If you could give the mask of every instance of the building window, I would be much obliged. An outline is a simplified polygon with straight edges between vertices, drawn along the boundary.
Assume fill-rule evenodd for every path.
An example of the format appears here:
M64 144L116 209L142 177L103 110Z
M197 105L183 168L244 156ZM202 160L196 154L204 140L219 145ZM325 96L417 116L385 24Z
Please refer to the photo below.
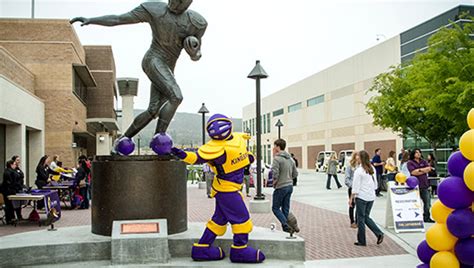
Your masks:
M282 108L274 111L273 112L273 117L275 117L283 114L284 113L284 109Z
M270 166L271 162L271 146L269 143L267 146L267 156L268 154L267 160L267 164L269 164Z
M254 136L256 131L255 130L255 118L251 119L251 124L252 136Z
M320 95L320 96L315 97L307 100L307 104L308 108L310 106L318 105L316 104L323 103L324 101L324 95Z
M263 145L263 157L264 163L267 163L267 153L265 149L266 147L266 145ZM266 167L261 167L264 168Z
M302 105L300 101L299 103L298 103L288 106L288 111L289 113L300 110L302 107Z
M1 163L5 163L6 161L6 125L2 124L0 124L0 161ZM2 168L0 168L0 178L3 178L4 169Z
M266 132L266 114L263 115L263 119L262 122L263 120L262 125L263 125L262 132L264 135Z
M76 71L74 69L74 92L76 95L82 102L87 103L87 88L85 84L80 77Z
M267 113L267 133L270 133L271 128L270 127L270 113Z

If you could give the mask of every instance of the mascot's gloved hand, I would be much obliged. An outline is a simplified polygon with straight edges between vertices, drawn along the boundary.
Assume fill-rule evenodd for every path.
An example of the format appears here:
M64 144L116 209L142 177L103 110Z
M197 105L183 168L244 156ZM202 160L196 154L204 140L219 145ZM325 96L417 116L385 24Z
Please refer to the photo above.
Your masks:
M171 148L171 153L181 159L182 159L186 158L187 154L182 150L178 148L174 147Z

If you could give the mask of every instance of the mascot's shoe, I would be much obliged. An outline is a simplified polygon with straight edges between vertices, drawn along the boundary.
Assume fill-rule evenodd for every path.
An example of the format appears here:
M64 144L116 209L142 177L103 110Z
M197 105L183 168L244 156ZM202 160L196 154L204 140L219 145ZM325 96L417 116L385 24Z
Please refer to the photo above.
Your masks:
M265 255L259 250L261 249L255 249L246 245L244 246L236 246L232 245L230 252L230 259L232 262L239 263L260 263L264 261L265 259Z
M225 254L223 250L219 247L214 247L207 244L194 244L192 250L192 259L196 261L203 261L220 260L224 258Z

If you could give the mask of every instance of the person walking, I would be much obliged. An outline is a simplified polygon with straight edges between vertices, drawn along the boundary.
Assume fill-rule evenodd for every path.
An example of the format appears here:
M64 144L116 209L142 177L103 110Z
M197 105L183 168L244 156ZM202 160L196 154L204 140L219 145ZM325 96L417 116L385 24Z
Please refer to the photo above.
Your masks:
M285 151L286 145L286 141L282 139L278 139L274 142L273 153L274 157L271 168L273 176L273 185L274 189L273 196L272 210L274 214L281 223L283 231L291 233L293 232L293 230L288 223L288 217L290 209L290 201L293 188L292 179L296 177L298 174L295 163L289 154Z
M356 204L355 205L355 200L351 199L352 195L352 188L353 182L354 172L360 164L360 159L358 151L354 151L351 157L351 160L346 164L345 175L345 183L348 188L348 194L349 200L352 202L349 202L349 214L350 224L351 228L357 228L357 224L354 215L355 208Z
M335 154L333 154L330 158L329 162L328 163L327 176L327 180L326 189L329 190L331 189L331 177L334 177L335 180L338 188L341 188L342 186L338 180L337 174L337 170L338 162Z
M212 183L214 178L214 174L211 169L209 165L206 163L204 163L203 166L203 170L204 176L206 183L206 193L208 198L213 198L211 197L211 193Z
M434 223L430 216L431 198L429 190L430 185L428 179L428 174L432 169L428 162L422 158L421 150L417 148L412 151L410 155L410 159L407 164L407 167L411 175L418 178L421 200L422 198L424 212L423 213L424 222Z
M354 199L356 204L357 222L358 227L357 240L353 245L360 246L366 246L365 225L367 225L377 238L377 244L381 244L383 242L384 234L370 217L370 213L375 199L375 191L377 188L377 181L374 176L376 171L371 164L369 155L365 150L359 151L360 165L354 172L352 188L352 194L349 200L349 206L351 206Z
M297 169L298 167L298 160L295 158L293 153L291 153L291 157L295 163L296 167ZM296 186L297 184L297 177L293 178L293 186Z
M14 211L13 202L7 198L10 195L15 195L17 190L17 183L16 172L17 174L16 167L16 162L10 159L6 163L6 168L3 175L3 181L1 191L4 197L5 207L5 216L7 224L15 224L16 220L15 219L15 215Z
M385 162L381 160L381 150L382 149L378 148L375 150L375 154L373 158L372 159L372 164L375 168L376 172L376 178L378 187L376 189L376 196L379 197L384 196L379 192L381 191L382 177L383 171L383 167L385 164Z
M249 197L250 197L250 166L251 166L250 164L246 166L244 170L244 182L246 190L246 196Z

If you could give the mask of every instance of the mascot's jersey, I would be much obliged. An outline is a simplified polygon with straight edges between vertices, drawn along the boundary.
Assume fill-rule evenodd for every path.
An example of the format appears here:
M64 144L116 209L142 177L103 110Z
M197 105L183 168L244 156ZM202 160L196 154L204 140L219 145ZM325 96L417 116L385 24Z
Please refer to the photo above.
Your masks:
M189 152L186 152L187 156L184 161L191 164L209 162L211 168L216 175L212 187L214 191L219 192L229 192L238 191L242 188L243 174L244 168L252 162L251 159L252 158L251 153L247 151L246 142L250 137L248 134L240 133L232 133L232 139L223 141L219 140L212 140L200 147L197 154Z

